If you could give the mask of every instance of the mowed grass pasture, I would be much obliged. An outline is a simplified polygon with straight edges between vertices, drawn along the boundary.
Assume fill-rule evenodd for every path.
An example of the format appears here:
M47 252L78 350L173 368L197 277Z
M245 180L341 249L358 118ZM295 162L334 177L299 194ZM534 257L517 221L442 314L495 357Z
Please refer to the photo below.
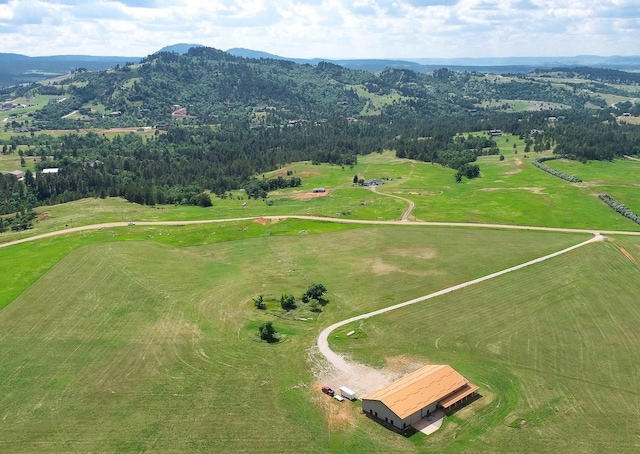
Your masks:
M416 437L416 446L432 452L574 452L578 453L637 452L640 448L640 336L637 329L640 317L637 294L640 289L640 239L615 237L608 242L593 244L552 260L431 301L343 327L334 337L333 344L338 350L360 361L381 366L390 358L404 355L412 361L450 364L480 386L482 398L446 420L442 429L429 438ZM362 338L353 340L343 334L356 329ZM628 252L633 260L622 253L620 247Z
M0 313L2 424L0 446L12 452L92 451L357 452L411 452L467 449L472 446L462 430L459 443L415 436L406 438L390 432L358 414L358 404L336 403L320 393L312 371L324 363L312 354L316 336L322 327L340 319L396 303L505 268L585 240L587 235L538 232L388 226L358 227L311 221L282 221L271 225L247 222L224 225L106 229L16 246L16 254L1 255L2 270L10 280L40 266L41 277L24 288ZM431 355L434 338L426 330L405 345L376 340L376 332L367 329L375 365L407 355L417 362L446 361L458 366L474 381L491 386L492 397L454 418L462 425L470 425L474 434L494 441L496 450L510 446L495 438L510 421L506 416L531 411L517 393L521 384L507 364L498 369L466 366L467 355L456 356L457 343L442 342L442 357ZM304 321L270 316L254 309L250 299L261 293L277 296L287 291L299 296L311 282L323 282L329 290L329 303L317 319ZM472 317L459 310L457 317L446 321L446 326L468 325L482 342L495 319ZM270 319L284 336L283 343L268 345L255 340L258 324ZM476 427L501 398L507 403L508 413L489 414L485 426ZM475 301L473 311L489 312L496 302L489 296ZM454 304L470 304L467 296L454 303L443 299L441 310ZM508 386L501 390L495 383L505 375ZM42 251L43 261L29 260L29 252L36 257ZM537 272L521 272L537 282ZM494 288L497 298L503 298L501 285ZM546 285L538 285L536 291L546 294ZM421 316L429 318L431 302ZM413 320L406 320L408 329L414 329Z

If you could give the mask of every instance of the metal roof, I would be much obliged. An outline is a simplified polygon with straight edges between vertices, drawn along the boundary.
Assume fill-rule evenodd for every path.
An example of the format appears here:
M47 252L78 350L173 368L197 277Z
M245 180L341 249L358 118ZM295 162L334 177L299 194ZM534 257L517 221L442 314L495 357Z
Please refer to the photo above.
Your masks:
M403 419L425 407L442 400L449 396L453 397L458 395L458 391L464 391L455 401L451 402L447 398L445 408L451 405L464 396L470 394L478 389L450 366L446 365L430 365L421 368L381 389L364 397L363 400L379 400L398 416Z

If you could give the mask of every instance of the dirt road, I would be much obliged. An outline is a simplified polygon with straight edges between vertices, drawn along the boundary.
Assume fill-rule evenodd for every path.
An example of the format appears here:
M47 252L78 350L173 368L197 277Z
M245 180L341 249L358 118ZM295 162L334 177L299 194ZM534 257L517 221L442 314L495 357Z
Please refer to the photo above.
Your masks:
M344 385L356 391L359 398L378 389L395 377L387 376L377 369L346 360L345 358L330 349L328 339L333 331L350 323L372 317L447 294L503 275L558 256L592 243L605 240L603 236L595 232L593 238L578 244L533 260L466 282L398 304L350 318L333 324L323 330L318 337L317 342L318 351L325 357L332 367L333 371L324 373L323 383L328 383L336 387Z
M403 197L391 194L383 193L377 191L377 185L373 185L368 187L371 191L381 195L398 199L408 203L408 207L403 213L401 220L405 222L409 220L409 217L415 207L415 203L413 201Z
M375 391L396 377L367 366L350 361L330 349L328 340L331 333L338 328L350 323L372 317L449 293L555 257L594 242L604 240L603 234L630 235L640 236L640 232L597 231L588 229L574 229L509 225L433 222L407 222L411 207L401 221L375 221L327 218L315 216L262 216L235 218L183 221L137 222L133 224L126 222L115 222L82 226L37 235L0 244L0 248L33 241L79 232L107 228L124 227L137 228L147 226L189 225L254 220L258 218L278 220L291 219L300 219L330 222L375 225L400 225L448 227L469 227L480 228L548 231L592 234L593 238L579 244L507 269L398 304L347 319L333 324L322 331L317 340L317 350L329 364L317 367L318 377L323 383L337 387L345 385L357 391L359 396Z
M280 216L257 216L233 218L181 221L150 221L136 222L134 226L151 226L192 225L254 220L258 218L272 220L299 219L339 223L345 223L371 225L401 225L443 227L464 227L517 230L547 231L554 232L601 234L631 235L640 236L640 232L587 229L579 229L544 227L516 225L486 224L442 222L404 221L389 221L345 219L316 216L296 215L284 215ZM49 232L15 240L0 243L0 248L37 240L78 232L94 230L105 228L125 227L129 226L129 222L113 222L89 225L70 228Z

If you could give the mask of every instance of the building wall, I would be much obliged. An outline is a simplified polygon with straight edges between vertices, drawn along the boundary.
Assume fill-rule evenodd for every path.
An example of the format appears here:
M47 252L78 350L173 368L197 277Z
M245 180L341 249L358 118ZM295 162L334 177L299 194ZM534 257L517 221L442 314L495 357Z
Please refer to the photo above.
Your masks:
M373 400L363 399L362 404L363 411L367 414L373 417L392 425L401 430L405 429L414 423L419 421L427 416L428 411L431 413L435 412L437 407L437 402L421 409L406 418L402 419L379 400Z
M399 428L402 428L402 423L399 417L380 401L378 400L370 400L364 399L362 402L362 407L364 412L373 417Z

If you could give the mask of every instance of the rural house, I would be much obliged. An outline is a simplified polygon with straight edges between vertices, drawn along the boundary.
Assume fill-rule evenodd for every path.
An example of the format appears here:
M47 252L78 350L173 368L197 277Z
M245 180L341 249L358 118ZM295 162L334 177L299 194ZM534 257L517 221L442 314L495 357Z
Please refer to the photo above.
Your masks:
M8 173L9 174L15 176L18 181L20 181L24 180L25 174L25 172L20 170L15 170Z
M375 392L362 398L362 404L363 412L368 416L399 430L404 430L420 420L431 415L435 410L451 411L477 396L478 387L470 382L448 365L430 365L421 368Z

